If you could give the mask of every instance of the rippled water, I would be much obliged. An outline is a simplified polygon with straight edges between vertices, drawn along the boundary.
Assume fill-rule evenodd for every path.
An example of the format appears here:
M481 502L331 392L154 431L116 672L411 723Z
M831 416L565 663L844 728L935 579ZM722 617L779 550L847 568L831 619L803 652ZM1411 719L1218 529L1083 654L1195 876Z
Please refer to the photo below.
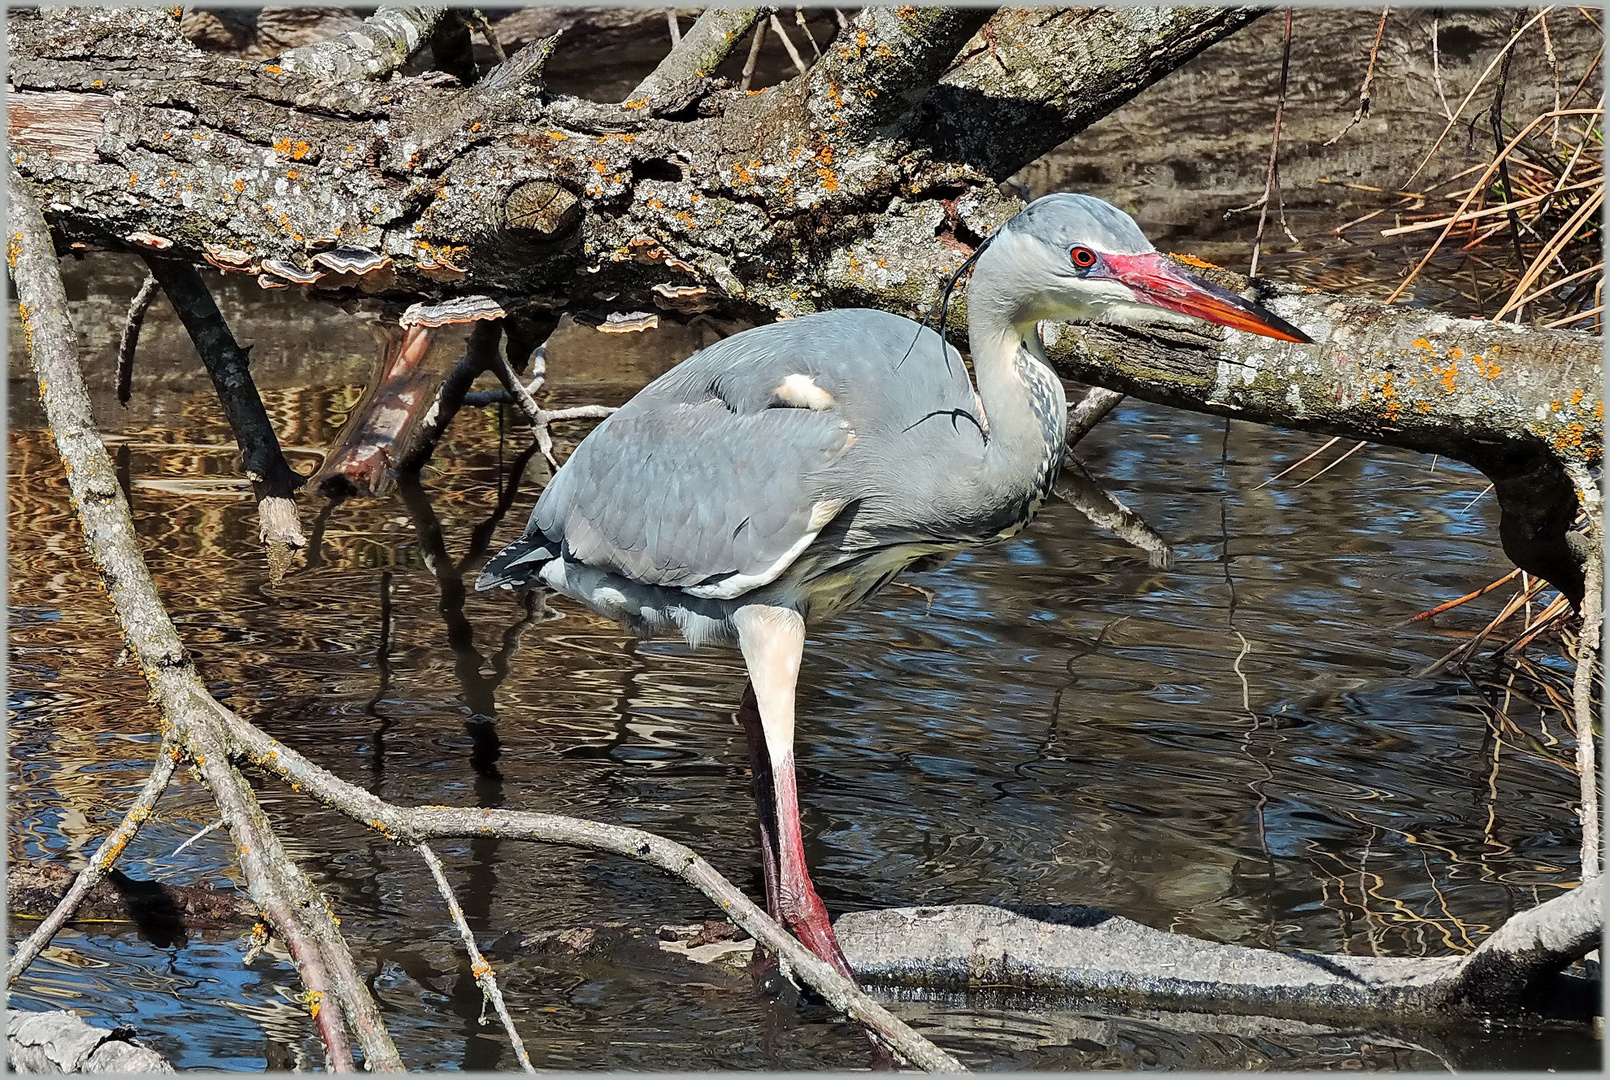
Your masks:
M1129 403L1081 447L1088 464L1178 547L1178 564L1163 571L1056 502L1016 541L966 555L813 634L802 679L800 763L810 857L831 910L962 902L1092 903L1182 934L1251 945L1384 955L1445 955L1576 879L1575 787L1557 718L1517 700L1510 713L1553 749L1495 743L1484 703L1459 675L1414 678L1478 617L1398 628L1410 614L1506 572L1482 478L1463 468L1373 446L1304 488L1258 485L1318 440ZM440 550L459 560L498 496L500 440L494 415L468 417L426 488L341 507L328 523L322 564L272 586L254 546L249 502L234 495L228 437L199 394L174 393L162 427L124 429L108 439L132 481L135 510L158 583L215 694L315 760L397 802L500 805L633 823L689 842L758 896L743 740L731 717L743 675L735 652L638 642L563 600L526 626L500 683L492 659L525 616L510 596L463 595ZM443 847L475 926L487 938L542 1066L849 1067L864 1063L858 1036L820 1011L789 1012L757 1002L746 978L643 958L574 960L530 955L513 944L519 933L611 917L651 925L708 917L702 899L642 868L578 852L480 841ZM144 772L152 718L73 527L44 432L11 435L13 858L62 858L99 836ZM1215 1032L1209 1018L1107 1016L1094 1006L933 1000L905 1007L976 1062L1027 1067L1369 1063L1398 1067L1496 1063L1512 1044L1567 1066L1598 1047L1577 1033L1340 1033L1294 1025ZM242 968L243 942L212 931L179 948L98 926L68 932L17 988L23 1006L70 1005L105 1023L133 1022L181 1065L249 1067L311 1045L286 964L267 956ZM290 847L329 891L412 1066L508 1067L499 1032L477 1026L478 998L423 869L407 854L271 784L261 793ZM204 793L182 784L128 857L135 876L226 884L234 879L228 841L213 833L176 859L165 854L212 818ZM293 389L270 396L280 417L331 397ZM528 481L495 540L513 536L537 488ZM218 489L209 496L172 481L194 478Z
M968 554L813 632L801 681L799 761L808 853L829 909L975 902L1088 903L1185 935L1254 946L1401 957L1463 952L1506 918L1576 883L1579 863L1570 745L1558 713L1516 691L1505 708L1525 739L1500 731L1488 701L1461 672L1415 675L1487 620L1502 592L1428 625L1403 619L1507 573L1484 477L1458 465L1372 445L1299 489L1298 476L1260 487L1321 440L1129 402L1079 448L1091 469L1176 546L1178 562L1163 570L1056 501L1014 542ZM692 844L752 895L760 896L744 742L731 717L743 680L735 652L640 642L562 599L532 618L511 596L466 594L473 534L492 511L523 441L490 413L461 417L423 486L341 506L326 522L317 565L270 585L230 442L188 346L159 305L149 323L133 410L110 403L106 337L136 283L127 266L92 259L69 280L76 318L95 345L89 374L159 588L216 695L317 762L391 800L549 810L640 826ZM518 945L523 933L613 919L651 926L711 917L703 898L639 865L564 849L477 840L439 846L540 1068L864 1068L865 1040L827 1010L763 1002L745 976L638 949L579 958L539 955ZM26 381L13 381L10 447L10 857L70 864L105 833L145 774L155 720L73 523L65 486ZM894 1007L976 1068L1579 1068L1597 1065L1600 1045L1581 1029L1344 1028L979 994L898 999ZM283 954L247 963L236 931L195 931L186 942L155 941L126 926L70 928L13 989L20 1008L68 1007L103 1025L131 1023L179 1066L254 1069L322 1061ZM329 894L411 1068L512 1068L499 1027L479 1025L480 997L427 873L413 856L272 783L257 789L289 848ZM305 472L357 398L370 347L360 322L225 286L228 315L259 342L253 365L290 454ZM558 401L618 401L701 341L685 332L618 340L578 330L552 350ZM238 886L229 840L218 832L170 855L214 816L204 789L182 779L124 859L133 876ZM1323 251L1274 263L1288 277L1375 276L1382 252ZM543 478L536 468L489 542L515 536Z

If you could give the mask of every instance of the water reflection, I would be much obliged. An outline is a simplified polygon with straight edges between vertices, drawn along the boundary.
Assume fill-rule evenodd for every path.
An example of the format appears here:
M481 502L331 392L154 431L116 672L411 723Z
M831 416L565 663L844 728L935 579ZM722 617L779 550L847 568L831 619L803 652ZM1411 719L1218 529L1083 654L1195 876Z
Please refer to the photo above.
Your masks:
M1476 474L1375 447L1301 490L1257 484L1309 450L1310 439L1130 404L1081 448L1093 468L1177 547L1179 563L1165 571L1057 504L1020 538L913 580L932 600L900 588L812 636L802 683L800 767L810 856L830 908L972 901L1096 904L1176 932L1253 945L1392 955L1462 952L1494 925L1575 880L1574 777L1548 702L1511 695L1497 720L1484 669L1414 678L1476 615L1397 628L1407 614L1504 571ZM196 400L174 410L179 425L115 435L157 582L218 695L315 760L397 801L548 809L644 826L692 843L758 896L742 737L731 719L743 672L734 653L637 642L564 600L527 603L465 588L486 552L522 524L538 485L520 482L532 456L508 456L496 414L466 414L437 476L334 509L321 532L322 557L279 586L266 580L246 499L142 484L143 478L202 479L228 468L227 435ZM92 842L141 778L150 721L137 675L116 665L115 627L92 580L42 431L12 432L13 858L51 858ZM855 1033L812 1010L778 1012L717 974L654 974L650 961L536 956L506 947L497 958L512 1002L549 1066L824 1066L864 1060ZM291 793L265 785L262 797L293 851L331 894L412 1064L474 1069L509 1066L425 873L405 854ZM108 1023L134 1018L182 1062L262 1063L318 1052L310 1031L293 1040L267 1020L293 978L271 955L241 969L242 944L203 934L179 949L117 933L71 936L18 988L25 1006L69 1003ZM1381 1066L1433 1063L1414 1047L1387 1050L1387 1033L1205 1033L1167 1018L1095 1017L1100 1039L1039 1005L978 1012L934 1002L917 1011L952 1036L965 1013L972 1059L1048 1067L1127 1063L1313 1065L1368 1058ZM473 928L486 939L606 917L655 924L706 917L703 901L635 866L578 852L474 841L442 846ZM165 855L211 818L205 793L181 785L131 856L130 873L186 882L231 877L227 842L210 836L175 860ZM1576 1061L1569 1038L1534 1033L1530 1052Z

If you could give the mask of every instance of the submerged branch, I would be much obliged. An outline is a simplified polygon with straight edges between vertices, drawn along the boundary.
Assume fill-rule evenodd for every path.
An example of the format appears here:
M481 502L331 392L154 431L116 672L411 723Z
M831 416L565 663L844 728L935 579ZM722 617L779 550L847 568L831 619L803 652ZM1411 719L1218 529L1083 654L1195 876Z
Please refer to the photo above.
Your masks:
M145 261L189 334L211 378L226 417L236 437L244 468L257 497L260 539L267 549L271 571L277 579L289 567L290 553L307 545L298 517L294 494L305 479L287 463L249 368L247 350L238 345L204 280L192 263L148 255Z

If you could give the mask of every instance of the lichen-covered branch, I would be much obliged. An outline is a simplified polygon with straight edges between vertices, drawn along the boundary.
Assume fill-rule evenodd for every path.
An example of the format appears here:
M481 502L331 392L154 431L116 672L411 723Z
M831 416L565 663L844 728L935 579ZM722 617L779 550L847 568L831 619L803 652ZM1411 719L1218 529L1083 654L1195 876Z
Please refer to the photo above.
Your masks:
M646 108L653 114L674 113L686 107L707 85L710 78L769 9L716 7L705 9L657 67L638 84L625 100L635 108Z
M28 937L16 949L7 961L6 972L7 985L13 983L34 961L59 931L73 916L98 883L105 877L128 844L135 836L170 783L178 756L174 744L165 738L159 745L151 772L131 806L112 833L99 845L87 864L75 877L68 891Z
M922 107L917 141L940 159L962 162L997 180L1007 177L1131 98L1217 41L1266 13L1268 8L1161 7L1130 5L1120 7L1001 9L933 89Z
M277 56L271 64L287 71L317 76L339 82L383 79L405 64L411 56L429 41L433 31L448 9L442 6L398 7L379 7L360 27L331 39L289 50Z
M1443 316L1435 312L1263 283L1256 289L1263 302L1316 339L1313 345L1286 344L1231 330L1086 327L1061 330L1049 353L1060 374L1158 403L1250 421L1384 443L1457 458L1482 470L1493 480L1502 513L1499 533L1507 556L1580 604L1584 588L1583 567L1592 545L1572 527L1580 506L1569 468L1596 466L1603 453L1602 344L1590 336ZM1222 271L1208 271L1230 288L1247 289L1247 279Z

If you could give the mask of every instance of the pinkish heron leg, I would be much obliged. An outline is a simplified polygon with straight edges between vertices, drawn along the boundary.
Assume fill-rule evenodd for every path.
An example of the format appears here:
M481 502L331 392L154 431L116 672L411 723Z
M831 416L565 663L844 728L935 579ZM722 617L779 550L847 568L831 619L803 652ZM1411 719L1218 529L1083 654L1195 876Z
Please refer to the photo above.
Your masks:
M814 953L853 981L854 975L840 949L826 911L810 879L806 865L799 814L793 752L795 692L803 651L805 631L802 617L791 609L750 604L734 613L733 620L750 677L750 686L759 715L762 739L771 774L771 798L776 849L775 897L767 897L774 913ZM765 822L762 810L762 845L767 843ZM772 874L768 874L768 893L773 892Z
M760 715L753 687L747 682L737 716L744 731L751 764L752 792L756 803L758 827L768 911L773 919L781 920L778 872L778 845L773 790L773 776Z

